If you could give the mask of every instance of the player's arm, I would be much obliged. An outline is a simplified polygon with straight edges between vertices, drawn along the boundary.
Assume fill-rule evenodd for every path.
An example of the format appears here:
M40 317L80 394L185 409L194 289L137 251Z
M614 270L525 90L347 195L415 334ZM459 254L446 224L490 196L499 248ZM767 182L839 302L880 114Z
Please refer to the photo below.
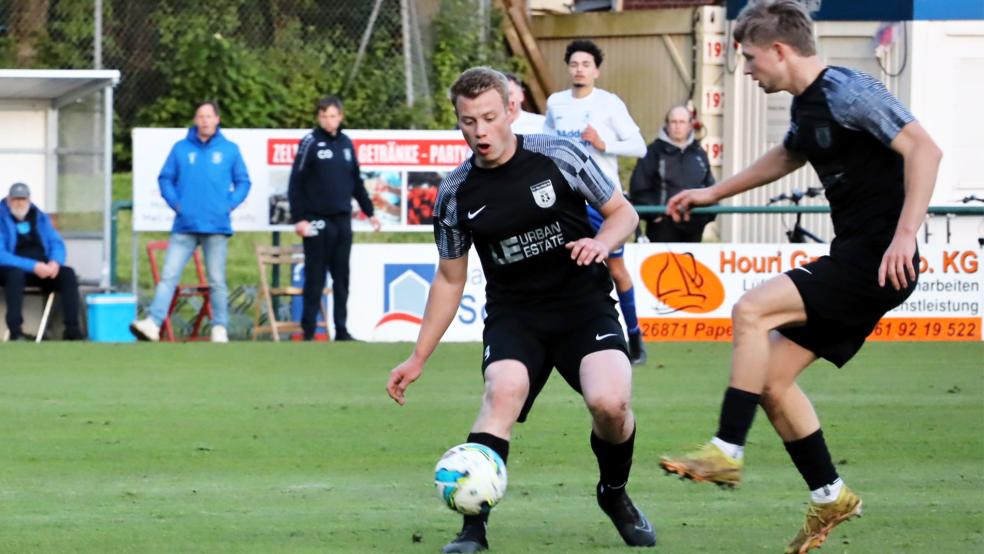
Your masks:
M420 329L414 350L409 358L392 370L387 386L389 396L401 406L405 403L405 391L410 384L420 377L425 363L450 325L459 307L467 277L468 255L452 259L440 259L436 275L430 289Z
M609 199L597 209L604 216L604 220L597 234L592 238L586 237L565 245L571 252L571 258L579 265L588 265L592 263L601 263L607 259L611 251L616 250L637 227L639 219L637 212L620 191L616 187Z
M630 115L624 102L618 100L613 111L612 123L616 136L616 140L609 143L602 143L603 149L599 149L608 154L639 158L646 156L647 146L638 126Z
M897 291L907 287L908 282L916 280L916 270L912 262L915 252L916 234L924 219L935 185L942 152L922 126L917 121L912 121L903 127L899 133L890 143L891 148L904 157L904 202L893 240L884 255L879 268L878 281L880 286L885 286L886 278Z
M747 168L732 176L710 187L697 189L687 189L673 196L667 203L667 212L676 222L690 220L690 208L698 206L705 206L717 203L721 200L775 181L802 167L806 160L780 144L772 148Z

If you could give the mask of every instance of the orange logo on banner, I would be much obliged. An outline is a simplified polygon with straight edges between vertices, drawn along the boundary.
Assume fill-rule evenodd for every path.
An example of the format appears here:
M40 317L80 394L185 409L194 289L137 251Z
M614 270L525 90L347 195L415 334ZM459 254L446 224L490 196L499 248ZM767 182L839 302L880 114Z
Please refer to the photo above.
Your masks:
M720 279L706 266L697 261L691 253L660 253L648 257L641 265L640 271L644 283L650 293L669 308L664 313L681 311L693 313L708 313L718 308L724 302L724 288Z

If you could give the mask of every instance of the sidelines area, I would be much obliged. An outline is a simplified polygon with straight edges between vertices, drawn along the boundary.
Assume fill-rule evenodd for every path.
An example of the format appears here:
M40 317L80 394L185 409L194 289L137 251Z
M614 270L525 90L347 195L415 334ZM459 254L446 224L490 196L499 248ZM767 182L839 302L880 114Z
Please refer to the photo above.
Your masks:
M7 344L0 407L4 430L0 461L0 500L6 508L0 530L0 551L33 553L178 552L238 553L325 552L344 554L437 552L461 523L437 498L432 481L434 464L445 449L464 440L479 404L481 347L476 344L442 344L401 409L385 395L387 371L410 352L409 344L201 344L111 345L52 343L41 349L29 344ZM943 554L984 550L980 492L984 486L984 346L980 343L870 344L842 371L820 362L800 379L821 412L834 458L847 482L865 498L865 517L839 528L823 551ZM636 368L634 408L640 423L630 490L659 531L658 552L778 552L801 524L808 493L764 417L759 416L749 438L745 484L730 492L662 476L658 455L684 448L713 431L731 352L727 344L662 344L651 347L649 365ZM595 462L588 443L588 418L580 399L556 375L541 395L529 421L514 432L507 495L493 515L489 538L495 553L626 553L626 549L594 502Z

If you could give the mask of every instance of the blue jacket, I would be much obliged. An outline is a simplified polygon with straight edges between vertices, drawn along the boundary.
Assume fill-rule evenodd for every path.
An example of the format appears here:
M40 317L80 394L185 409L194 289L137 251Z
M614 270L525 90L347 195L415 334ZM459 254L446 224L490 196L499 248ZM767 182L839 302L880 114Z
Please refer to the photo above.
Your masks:
M232 235L230 212L244 201L250 188L250 180L238 146L224 137L219 128L207 144L198 139L196 127L191 127L186 138L176 143L172 148L158 178L162 197L176 213L171 232Z
M16 223L5 201L0 201L0 266L19 268L26 272L33 272L36 260L15 255L17 239ZM41 209L34 206L37 213L36 226L47 258L65 266L66 252L63 240L51 223L50 219Z

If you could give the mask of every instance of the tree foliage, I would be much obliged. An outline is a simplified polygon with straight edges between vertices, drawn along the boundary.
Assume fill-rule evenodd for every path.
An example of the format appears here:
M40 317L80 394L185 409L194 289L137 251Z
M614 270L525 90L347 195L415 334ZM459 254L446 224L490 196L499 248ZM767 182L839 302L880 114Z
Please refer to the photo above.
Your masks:
M506 52L496 13L485 26L478 19L473 1L442 0L434 20L428 21L425 70L432 96L418 96L415 106L407 106L399 9L396 0L386 0L355 78L349 81L359 44L374 2L359 0L332 0L333 11L317 0L163 0L151 3L104 0L104 66L121 70L122 78L115 94L116 107L114 152L118 171L130 168L130 136L133 126L189 126L196 103L208 98L219 102L225 127L283 128L312 126L316 99L326 94L338 94L345 100L347 126L358 128L451 128L455 124L453 111L446 98L446 90L461 70L480 64L507 70L517 69L517 62ZM93 4L86 0L48 0L41 5L30 0L12 0L7 6L7 34L0 33L0 62L7 67L63 68L92 68ZM19 29L31 36L15 36Z

